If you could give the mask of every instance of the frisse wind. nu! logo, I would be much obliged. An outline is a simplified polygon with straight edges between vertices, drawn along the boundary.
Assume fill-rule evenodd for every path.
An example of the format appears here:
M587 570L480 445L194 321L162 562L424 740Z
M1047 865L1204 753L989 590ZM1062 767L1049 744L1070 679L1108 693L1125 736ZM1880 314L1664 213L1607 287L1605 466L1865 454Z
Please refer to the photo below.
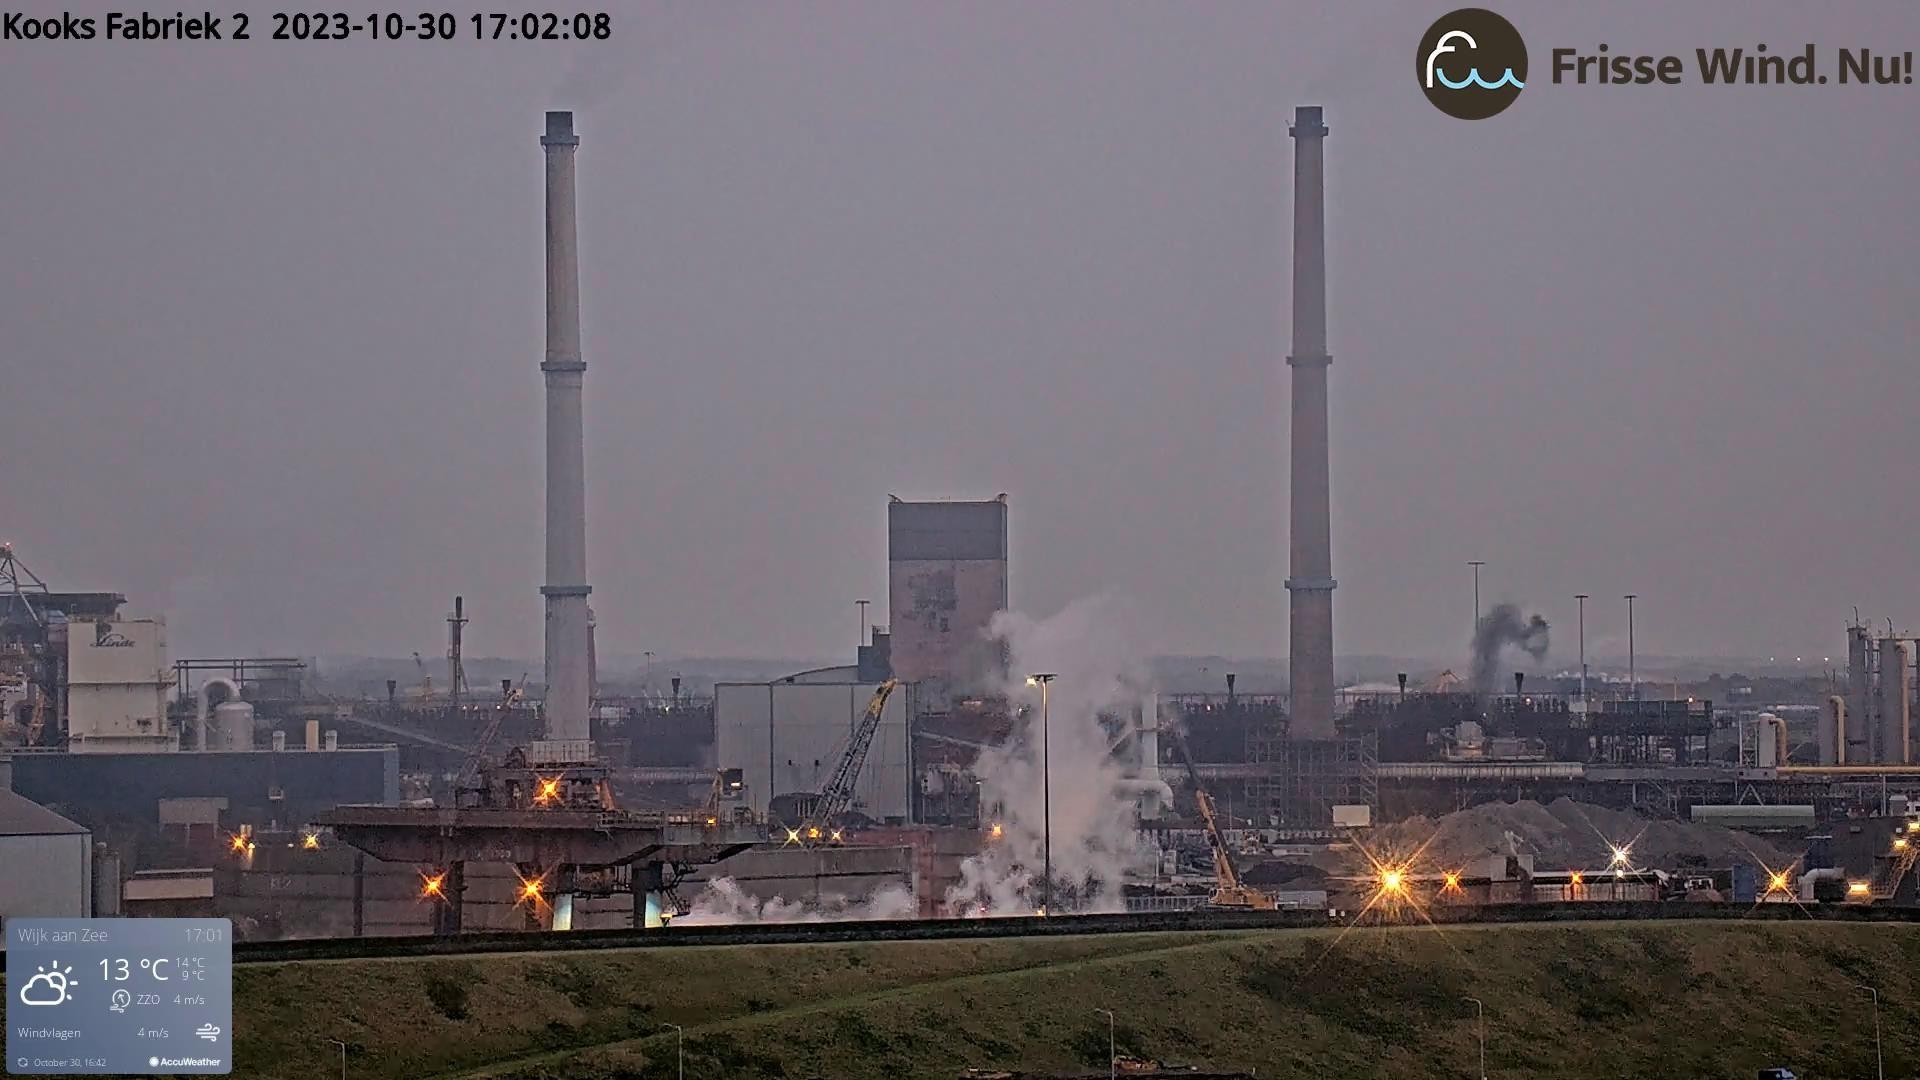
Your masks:
M1435 21L1421 38L1416 59L1420 84L1428 100L1442 112L1460 119L1480 119L1494 116L1507 108L1525 87L1527 75L1527 55L1524 41L1512 24L1499 15L1485 9L1467 8L1454 11Z

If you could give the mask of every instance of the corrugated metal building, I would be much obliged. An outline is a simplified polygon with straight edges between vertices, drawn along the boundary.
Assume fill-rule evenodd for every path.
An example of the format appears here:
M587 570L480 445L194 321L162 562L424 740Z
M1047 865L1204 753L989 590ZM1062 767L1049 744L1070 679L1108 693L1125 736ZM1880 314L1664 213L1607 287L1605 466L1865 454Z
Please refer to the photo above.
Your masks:
M723 683L715 686L716 766L743 769L747 802L756 812L765 813L772 797L799 792L817 792L829 780L878 684L857 681L853 666L805 672L769 683ZM913 769L909 723L916 710L917 687L903 682L888 699L862 772L855 785L855 810L876 821L903 823L912 815Z
M87 829L11 791L6 763L0 763L0 917L88 917L92 915L92 835Z

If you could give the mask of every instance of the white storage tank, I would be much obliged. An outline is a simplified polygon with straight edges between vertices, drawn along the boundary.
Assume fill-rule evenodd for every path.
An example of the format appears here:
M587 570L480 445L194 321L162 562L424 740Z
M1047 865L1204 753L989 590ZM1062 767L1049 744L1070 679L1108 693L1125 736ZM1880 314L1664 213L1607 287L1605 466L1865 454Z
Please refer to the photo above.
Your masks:
M220 704L213 709L213 721L221 740L221 747L230 751L251 751L254 747L254 733L255 711L251 704L241 700L229 700Z

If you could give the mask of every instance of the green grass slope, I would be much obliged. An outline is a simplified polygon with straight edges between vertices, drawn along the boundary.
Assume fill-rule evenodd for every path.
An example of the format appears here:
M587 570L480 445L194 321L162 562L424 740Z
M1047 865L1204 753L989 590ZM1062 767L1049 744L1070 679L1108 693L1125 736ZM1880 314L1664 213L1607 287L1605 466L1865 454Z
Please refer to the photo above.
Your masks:
M1880 988L1888 1077L1911 1077L1920 1066L1920 925L1730 922L1447 928L1093 936L1077 938L711 948L246 966L236 974L236 1076L309 1079L338 1072L337 1038L348 1042L352 1078L489 1077L499 1080L622 1080L675 1076L673 1023L684 1026L689 1079L955 1077L963 1067L1105 1068L1107 1029L1098 1007L1115 1010L1122 1052L1289 1077L1473 1077L1476 1063L1473 995L1485 1001L1490 1077L1751 1077L1760 1066L1788 1065L1810 1080L1875 1075L1867 982Z

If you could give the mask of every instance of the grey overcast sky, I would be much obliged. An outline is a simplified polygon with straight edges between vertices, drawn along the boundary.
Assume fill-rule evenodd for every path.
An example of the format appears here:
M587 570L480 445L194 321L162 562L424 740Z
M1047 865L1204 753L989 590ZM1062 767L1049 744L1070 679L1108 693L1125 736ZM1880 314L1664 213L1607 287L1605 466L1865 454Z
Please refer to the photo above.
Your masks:
M1532 51L1530 86L1505 115L1472 123L1441 116L1416 87L1415 46L1444 4L740 2L617 4L610 43L278 43L260 6L247 44L0 43L0 530L55 587L123 590L134 613L166 613L176 653L433 653L453 594L466 594L477 653L538 656L541 627L542 110L577 109L592 581L603 652L821 657L851 648L857 596L885 600L885 497L1011 497L1014 606L1041 614L1103 589L1135 598L1157 650L1275 656L1283 653L1291 107L1327 108L1336 626L1339 651L1453 657L1465 649L1472 558L1486 559L1485 597L1521 601L1570 630L1574 592L1592 592L1588 639L1597 652L1624 645L1624 591L1641 593L1640 648L1674 654L1832 654L1852 608L1920 627L1915 538L1920 440L1920 87L1553 87L1546 52L1557 45L1685 55L1704 45L1920 50L1920 6L1907 1L1505 4Z

